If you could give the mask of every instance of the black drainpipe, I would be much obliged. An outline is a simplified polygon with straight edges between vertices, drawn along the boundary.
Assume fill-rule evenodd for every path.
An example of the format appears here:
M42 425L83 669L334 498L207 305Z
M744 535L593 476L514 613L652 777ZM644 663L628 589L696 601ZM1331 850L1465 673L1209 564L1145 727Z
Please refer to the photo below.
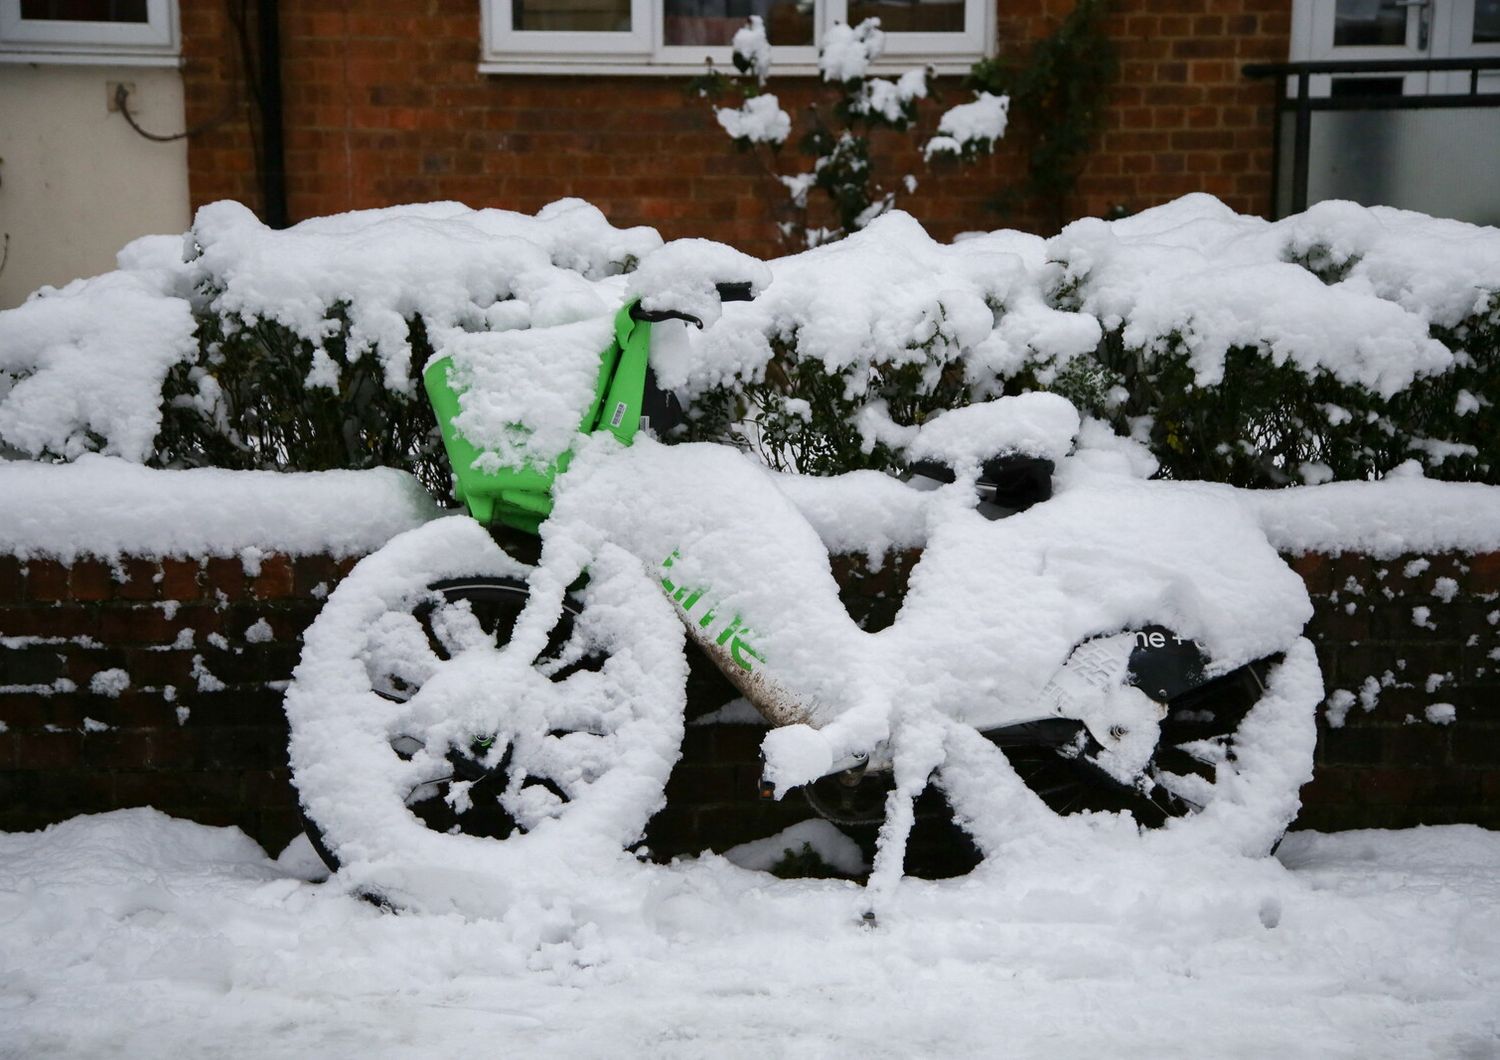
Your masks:
M257 23L260 67L262 147L262 167L261 178L265 224L274 229L286 228L288 223L284 145L283 104L279 31L279 0L258 0L258 14Z

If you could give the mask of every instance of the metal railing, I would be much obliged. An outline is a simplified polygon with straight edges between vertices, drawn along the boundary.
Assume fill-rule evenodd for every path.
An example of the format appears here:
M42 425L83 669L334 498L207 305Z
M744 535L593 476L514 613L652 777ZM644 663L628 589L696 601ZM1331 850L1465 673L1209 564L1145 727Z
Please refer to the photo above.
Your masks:
M1290 214L1307 209L1312 118L1319 111L1388 111L1488 107L1500 107L1500 92L1479 92L1480 73L1500 70L1500 57L1415 60L1358 60L1246 64L1241 71L1250 78L1277 77L1284 87L1278 94L1275 115L1273 173L1281 174L1284 114L1291 111L1295 117ZM1312 78L1321 75L1407 74L1468 71L1468 92L1413 95L1382 95L1312 96ZM1274 216L1281 216L1279 180L1273 182L1272 207ZM1295 92L1287 91L1294 82Z

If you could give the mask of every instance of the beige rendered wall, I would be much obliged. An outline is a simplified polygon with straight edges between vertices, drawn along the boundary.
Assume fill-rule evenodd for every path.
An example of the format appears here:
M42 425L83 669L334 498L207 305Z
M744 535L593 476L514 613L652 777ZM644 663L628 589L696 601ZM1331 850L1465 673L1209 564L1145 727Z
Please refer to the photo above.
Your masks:
M182 77L176 69L0 62L0 242L8 235L8 256L0 273L0 309L13 307L42 284L59 284L113 269L117 249L143 234L184 232L190 221L185 140L157 144L136 134L119 114L108 109L114 82L132 83L131 114L144 129L160 135L181 132L184 120Z

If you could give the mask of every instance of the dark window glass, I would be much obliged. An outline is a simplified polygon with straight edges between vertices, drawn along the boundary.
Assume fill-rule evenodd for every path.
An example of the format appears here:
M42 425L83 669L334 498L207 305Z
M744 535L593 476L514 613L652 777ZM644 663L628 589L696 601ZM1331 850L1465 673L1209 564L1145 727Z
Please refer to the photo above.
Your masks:
M144 24L148 22L147 9L147 0L21 0L21 16L23 20L46 20Z
M1476 0L1474 11L1474 22L1472 36L1472 43L1500 43L1500 0Z
M630 0L513 0L513 29L526 31L627 32L631 30Z
M1406 44L1407 8L1397 5L1396 0L1337 0L1335 12L1334 45L1338 47L1355 46L1400 46Z
M693 45L722 46L730 44L734 35L752 14L758 14L764 19L768 41L773 46L811 45L814 41L813 4L791 0L665 0L664 42L669 45Z
M880 18L881 28L888 32L963 32L965 17L965 4L960 0L848 0L848 20L851 25L856 25L867 18Z

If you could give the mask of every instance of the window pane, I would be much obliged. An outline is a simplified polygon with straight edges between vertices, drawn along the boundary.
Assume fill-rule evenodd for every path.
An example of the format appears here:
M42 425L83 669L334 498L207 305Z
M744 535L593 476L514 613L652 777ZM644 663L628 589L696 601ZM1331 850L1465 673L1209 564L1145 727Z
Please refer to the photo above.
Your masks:
M147 24L147 0L21 0L21 19L26 20L50 20Z
M1476 0L1475 4L1472 43L1500 43L1500 0Z
M1396 0L1337 0L1335 12L1334 45L1338 47L1349 46L1400 46L1406 43L1407 12L1405 6L1398 6Z
M888 32L949 32L958 33L964 31L965 3L961 0L848 0L848 23L855 25L867 18L876 17L880 19L882 29Z
M813 3L800 0L721 0L665 0L664 42L669 45L696 45L725 46L731 44L734 33L745 24L749 16L757 14L764 19L769 42L773 45L790 46L811 46L814 42Z
M561 31L612 32L627 32L631 30L630 0L513 0L513 26L515 30L552 32Z

